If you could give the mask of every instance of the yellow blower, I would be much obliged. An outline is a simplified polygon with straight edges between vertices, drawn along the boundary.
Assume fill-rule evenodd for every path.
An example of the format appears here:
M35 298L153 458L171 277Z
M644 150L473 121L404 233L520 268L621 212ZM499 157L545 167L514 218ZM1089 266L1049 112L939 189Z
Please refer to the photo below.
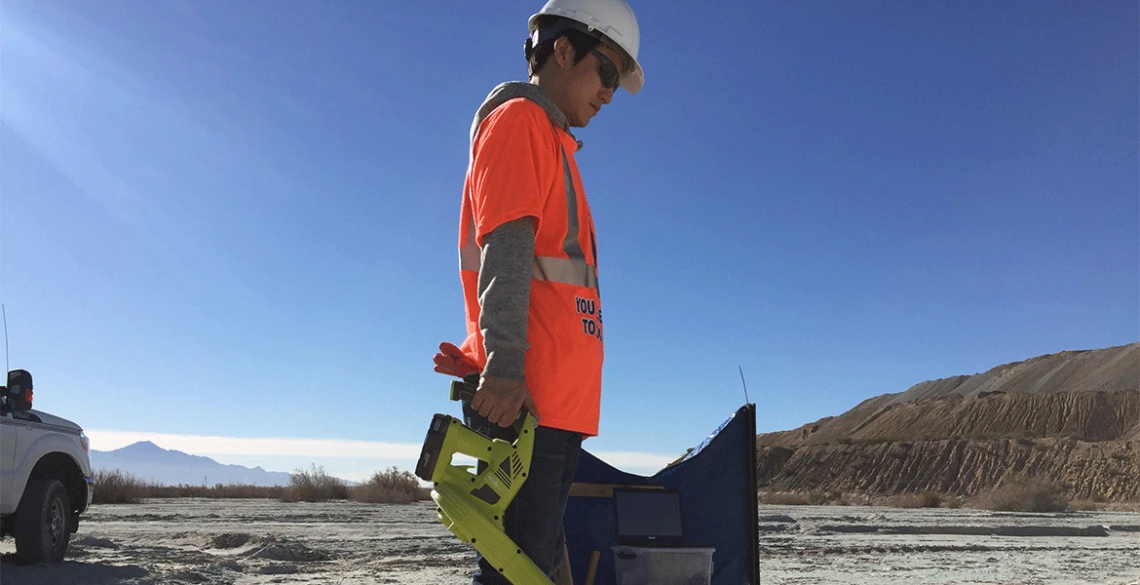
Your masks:
M491 439L465 426L459 419L443 414L435 414L426 436L416 470L417 477L435 484L431 495L438 507L438 517L448 529L463 541L470 543L511 582L517 585L552 585L551 581L505 533L502 519L506 509L526 479L530 466L536 425L531 415L527 414L516 423L519 438L513 443L498 439ZM480 460L479 471L473 471L473 465L452 465L452 457L458 453ZM451 396L455 401L465 394L470 396L472 386L459 382L453 382Z

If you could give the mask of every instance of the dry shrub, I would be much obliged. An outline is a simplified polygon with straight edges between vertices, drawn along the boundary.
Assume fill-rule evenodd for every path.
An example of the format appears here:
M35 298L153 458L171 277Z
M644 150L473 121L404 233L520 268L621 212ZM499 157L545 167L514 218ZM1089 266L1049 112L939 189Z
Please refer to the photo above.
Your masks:
M807 495L801 494L781 492L769 492L761 494L761 503L769 505L811 505L811 500Z
M424 492L417 477L408 471L400 471L395 466L384 471L375 473L366 482L351 489L351 498L356 501L370 503L409 503L423 499Z
M282 486L259 486L248 484L216 484L214 487L209 489L205 497L223 499L277 498L281 497L286 489Z
M834 499L829 502L829 505L836 506L850 506L857 505L852 498L851 498L845 494L839 497Z
M151 486L150 491L150 497L175 498L193 497L217 499L242 499L265 498L280 499L286 489L282 486L257 486L249 484L219 484L210 487L181 484L174 486Z
M169 486L165 485L159 486L152 486L151 491L152 497L171 498L201 498L208 497L209 488L204 485L179 484L175 486Z
M299 469L291 475L291 483L283 492L280 499L285 502L295 502L299 501L312 502L321 502L336 499L348 499L349 489L343 480L330 476L320 467L313 464L309 470Z
M962 497L957 495L949 494L942 499L941 507L946 508L953 509L957 509L962 507L963 503Z
M151 484L139 479L131 473L116 469L112 471L99 470L94 473L95 485L93 503L137 503L144 498L204 498L219 499L282 498L286 489L282 486L258 486L247 484L216 484L212 487L181 484L174 486Z
M92 503L99 504L116 504L127 503L132 504L137 503L143 498L149 495L150 486L132 474L116 469L110 471L106 470L99 470L94 473L94 479L95 483Z
M941 506L943 500L938 494L928 491L924 491L916 494L901 494L893 496L887 499L887 506L898 508L936 508Z
M919 507L926 508L935 508L940 507L943 501L940 495L929 491L925 491L918 494Z
M914 494L899 494L887 497L884 503L887 507L898 508L920 508L918 496Z
M808 497L810 505L817 505L821 506L826 505L831 505L843 498L843 494L835 490L830 491L813 491L809 493Z
M979 495L975 500L976 506L987 510L1025 512L1059 512L1069 509L1069 501L1061 488L1048 480L1036 478L1026 478L1005 482L991 490Z

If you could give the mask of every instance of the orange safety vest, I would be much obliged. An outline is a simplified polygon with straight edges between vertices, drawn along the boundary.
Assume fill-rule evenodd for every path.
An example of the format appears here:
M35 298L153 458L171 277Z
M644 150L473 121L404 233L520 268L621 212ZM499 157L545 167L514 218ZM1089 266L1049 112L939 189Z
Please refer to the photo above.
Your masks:
M597 436L599 421L603 343L594 224L573 154L579 148L575 137L553 123L541 106L525 98L514 98L495 108L478 126L464 188L459 235L461 279L465 298L467 337L460 349L482 369L487 360L479 323L480 309L477 290L481 243L498 225L524 217L535 217L535 255L530 294L525 365L526 383L537 409L541 425Z

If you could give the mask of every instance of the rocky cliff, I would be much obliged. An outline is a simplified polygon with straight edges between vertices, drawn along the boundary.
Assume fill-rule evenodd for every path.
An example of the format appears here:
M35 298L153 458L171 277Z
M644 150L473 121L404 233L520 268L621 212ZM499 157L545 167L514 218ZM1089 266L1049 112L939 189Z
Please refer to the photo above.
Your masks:
M781 491L832 491L873 494L931 491L969 496L991 488L1008 477L1046 477L1064 486L1073 498L1140 502L1140 343L1100 350L1063 352L996 367L984 373L919 383L905 392L872 397L842 415L826 418L794 430L759 435L757 468L760 486Z

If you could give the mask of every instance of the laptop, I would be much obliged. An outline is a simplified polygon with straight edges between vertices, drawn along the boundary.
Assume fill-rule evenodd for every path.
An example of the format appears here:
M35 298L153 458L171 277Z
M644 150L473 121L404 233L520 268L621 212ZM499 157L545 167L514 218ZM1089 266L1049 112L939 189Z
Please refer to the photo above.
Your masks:
M681 508L681 495L679 491L660 489L613 488L613 497L618 545L640 547L675 547L694 546L685 544Z

